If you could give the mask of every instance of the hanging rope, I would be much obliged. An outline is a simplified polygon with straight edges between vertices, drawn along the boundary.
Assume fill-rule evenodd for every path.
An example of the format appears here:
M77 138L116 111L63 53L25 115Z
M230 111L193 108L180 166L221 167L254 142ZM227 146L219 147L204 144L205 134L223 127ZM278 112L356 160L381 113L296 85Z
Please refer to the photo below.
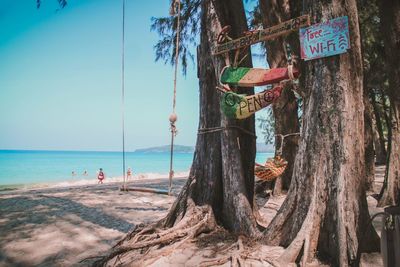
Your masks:
M124 62L125 56L124 57L125 45L125 0L122 0L122 48L121 59L122 59L121 63L122 63L121 69L122 75L121 79L122 79L121 83L122 91L122 100L121 98L122 106L122 143L123 163L123 190L126 190L126 185L125 166L125 125L124 127L125 122L125 118L124 112L125 114L125 107L124 109L125 103L125 92L124 88L125 82L124 76L125 76Z
M276 134L275 136L277 136L281 137L281 141L279 149L277 151L277 155L280 156L282 155L284 140L287 137L292 136L296 136L301 134L299 133L291 133L289 134L284 135L280 134Z
M205 128L201 128L197 131L199 135L211 133L220 132L224 130L236 129L241 131L246 134L247 134L256 139L257 137L254 133L243 128L239 126L235 126L231 125L233 126L217 127Z
M177 75L179 60L179 55L180 33L180 13L181 5L180 0L173 0L170 11L170 15L177 15L176 43L175 52L175 68L174 77L173 100L173 110L169 118L170 123L171 137L170 161L169 182L169 195L171 195L172 179L174 175L173 166L174 141L177 131L175 124L177 120L176 109L176 95Z

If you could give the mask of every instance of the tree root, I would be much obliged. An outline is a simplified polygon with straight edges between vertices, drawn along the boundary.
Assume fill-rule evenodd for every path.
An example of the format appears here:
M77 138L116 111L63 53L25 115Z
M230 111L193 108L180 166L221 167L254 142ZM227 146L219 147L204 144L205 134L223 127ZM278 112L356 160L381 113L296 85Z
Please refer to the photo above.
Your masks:
M212 209L210 206L195 206L192 200L188 198L188 209L184 217L174 226L167 229L162 229L160 222L154 223L147 226L142 225L138 227L130 234L116 245L110 253L94 263L93 266L105 266L115 258L117 262L122 255L128 252L138 252L140 260L143 261L145 256L148 258L152 258L152 262L156 261L160 257L169 255L177 248L189 240L194 238L203 233L207 233L212 231L216 228L216 224ZM152 248L161 248L165 245L165 248L161 250L157 250L157 257L153 258L149 255Z
M239 236L237 241L233 244L222 250L218 251L218 255L225 255L215 259L203 261L199 266L203 267L214 266L218 266L230 262L231 266L237 267L240 266L247 266L246 261L248 260L259 261L264 265L268 264L275 267L281 267L281 265L277 265L274 261L269 254L261 254L265 256L258 256L260 254L254 252L258 252L261 246L261 243L255 243L254 239L250 239L243 236Z

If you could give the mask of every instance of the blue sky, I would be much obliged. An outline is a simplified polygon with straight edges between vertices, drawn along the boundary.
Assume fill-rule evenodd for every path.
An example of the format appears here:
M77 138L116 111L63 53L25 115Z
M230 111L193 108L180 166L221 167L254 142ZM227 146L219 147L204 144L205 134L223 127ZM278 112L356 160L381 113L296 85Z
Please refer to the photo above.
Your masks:
M66 8L57 12L57 0L44 0L40 9L36 9L36 0L0 0L0 149L88 150L121 150L121 144L121 11L121 1L113 0L69 0ZM153 47L158 37L157 33L150 31L151 17L167 16L169 11L169 0L147 1L126 0L125 102L126 148L131 151L137 148L169 144L170 138L168 118L172 108L173 72L172 66L154 61L155 57ZM177 93L178 135L175 143L185 145L194 145L197 137L198 117L198 83L195 66L190 65L186 77L179 75Z

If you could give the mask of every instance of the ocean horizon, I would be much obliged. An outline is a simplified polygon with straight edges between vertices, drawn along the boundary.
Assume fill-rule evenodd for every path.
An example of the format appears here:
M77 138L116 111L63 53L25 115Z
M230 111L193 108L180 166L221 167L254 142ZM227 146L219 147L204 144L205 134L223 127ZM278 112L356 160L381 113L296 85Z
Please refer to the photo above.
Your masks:
M59 183L77 183L83 180L88 180L97 181L97 172L101 167L106 175L106 180L123 176L122 157L122 152L118 151L85 151L63 150L0 150L0 187L10 189L30 186L39 184L48 185ZM169 174L170 152L125 152L126 168L130 167L133 171L133 178L137 177L148 178L164 178ZM177 176L187 173L190 169L193 159L194 153L174 152L174 170ZM273 153L257 153L256 157L256 161L260 163L264 162L268 157L272 157ZM86 170L87 175L83 175Z

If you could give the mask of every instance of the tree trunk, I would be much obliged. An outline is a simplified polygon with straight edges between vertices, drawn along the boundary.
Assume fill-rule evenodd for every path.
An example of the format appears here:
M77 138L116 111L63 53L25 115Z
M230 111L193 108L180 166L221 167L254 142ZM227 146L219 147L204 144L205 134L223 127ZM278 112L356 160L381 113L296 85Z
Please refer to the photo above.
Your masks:
M369 190L373 189L375 169L375 157L374 142L373 119L372 106L369 100L368 95L366 91L363 98L364 102L364 132L365 166L366 189ZM364 90L369 90L367 89L364 86Z
M238 234L253 236L258 234L257 225L252 211L254 191L255 131L254 124L254 117L241 121L231 120L221 114L219 101L221 96L215 88L222 69L225 65L224 57L211 57L211 48L215 43L218 34L224 25L232 25L231 37L236 38L248 29L242 0L221 0L215 1L207 0L202 2L202 10L200 46L198 50L200 89L200 112L199 133L197 141L194 160L190 174L189 184L195 182L187 194L182 194L176 201L168 216L168 226L173 225L181 212L181 207L185 207L188 198L193 199L196 205L208 204L212 206L215 216L225 227ZM237 90L241 93L251 94L255 91L250 88ZM216 132L208 129L222 126L224 130ZM252 63L249 58L243 64L251 68Z
M254 116L242 121L229 120L221 113L220 106L221 95L215 88L218 83L219 74L225 65L225 60L221 57L212 56L212 48L222 27L228 24L232 26L231 37L238 37L244 31L248 29L242 0L203 0L201 4L201 20L200 45L198 49L198 72L200 95L199 129L193 163L187 182L164 219L149 225L143 225L139 226L116 245L106 256L95 262L96 266L102 266L125 254L125 261L138 265L149 265L162 255L170 254L175 248L187 240L193 239L202 233L207 233L217 230L218 223L234 234L250 236L259 236L260 232L257 227L257 223L253 214L255 139ZM238 89L239 93L254 94L254 88ZM247 67L252 67L250 56L244 63ZM132 256L126 255L131 252Z
M389 158L387 166L387 170L385 180L388 182L384 183L383 195L379 202L379 206L392 205L400 205L400 96L398 93L398 89L400 86L400 24L400 2L397 0L392 0L381 2L380 7L381 27L383 35L389 78L389 97L391 105L391 135L390 150L388 147Z
M324 0L326 1L305 1L305 9L317 22L345 15L349 17L351 49L345 54L306 62L304 67L302 85L305 91L304 110L300 145L293 172L293 180L287 197L277 215L268 227L265 233L266 242L270 244L289 246L279 260L283 264L294 261L301 257L304 267L317 256L321 259L334 265L347 266L355 263L360 244L366 244L361 248L365 251L377 250L379 246L378 238L372 226L368 225L369 216L366 199L364 181L365 169L364 162L364 120L363 116L362 65L356 1ZM364 232L367 238L361 241Z
M276 101L272 105L275 122L275 133L283 135L299 132L298 107L294 93L292 91L292 85L285 87L280 98ZM278 1L259 0L259 4L261 12L263 28L267 28L287 20L291 19L292 15L290 5L288 0ZM282 152L282 156L288 163L285 172L279 177L280 181L275 184L274 193L278 193L283 190L288 190L291 182L294 163L298 148L298 136L290 136L284 139ZM274 68L287 66L284 38L278 38L274 40L270 40L265 43L267 50L267 58L270 68ZM298 40L288 37L286 42L290 44L292 48L298 48ZM282 138L278 136L275 139L275 150L278 151L282 144Z
M371 99L371 103L373 108L375 120L376 130L377 134L375 139L376 139L375 143L376 163L379 164L385 164L386 162L387 155L386 150L385 139L384 135L383 130L381 115L378 105L376 101L376 93L373 93L373 94L370 99Z

